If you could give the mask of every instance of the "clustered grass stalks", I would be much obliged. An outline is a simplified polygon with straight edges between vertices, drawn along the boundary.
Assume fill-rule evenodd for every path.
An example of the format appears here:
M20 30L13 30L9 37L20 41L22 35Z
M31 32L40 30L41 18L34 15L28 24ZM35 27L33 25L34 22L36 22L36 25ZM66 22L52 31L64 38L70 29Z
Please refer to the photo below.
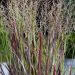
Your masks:
M11 0L9 1L8 2L8 8L7 6L8 12L8 17L7 15L3 15L6 13L2 13L4 22L5 23L5 27L9 33L9 39L5 38L10 41L11 47L10 45L10 50L12 54L11 61L10 65L9 63L10 71L11 75L64 75L64 57L65 49L64 51L65 32L66 21L64 21L63 12L64 11L62 7L64 2L61 0L60 1L54 0L49 2L53 4L51 6L47 6L47 1L26 0ZM38 27L36 18L37 14L38 6L40 6L39 10L40 10L38 18L41 20L39 20L40 28ZM38 4L41 2L43 3L43 6ZM43 32L42 27L44 27L44 35ZM47 25L45 25L46 23L47 21ZM48 8L51 7L51 9ZM8 50L7 48L6 52ZM45 30L47 29L48 31ZM42 10L41 8L42 6ZM5 10L4 12L6 12ZM46 31L46 35L45 33ZM70 72L71 70L68 72ZM48 11L49 10L51 11Z

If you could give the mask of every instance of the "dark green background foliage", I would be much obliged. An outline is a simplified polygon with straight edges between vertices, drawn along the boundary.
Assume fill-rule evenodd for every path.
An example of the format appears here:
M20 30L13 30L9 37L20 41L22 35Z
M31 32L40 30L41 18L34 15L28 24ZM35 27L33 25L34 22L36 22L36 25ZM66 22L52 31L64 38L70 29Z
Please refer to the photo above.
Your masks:
M0 59L2 56L2 59L0 61L6 61L10 56L10 52L9 41L8 34L4 27L4 25L1 17L0 19Z
M65 57L68 58L75 58L75 32L74 31L69 34L65 36L67 36L66 45L66 52Z
M68 18L72 19L70 20L69 21L69 26L68 24L69 29L68 30L68 34L66 36L66 50L65 57L68 58L75 58L75 27L74 29L75 23L75 0L64 0L64 3L65 7L69 10L66 10L65 16L66 14L65 19L68 15Z

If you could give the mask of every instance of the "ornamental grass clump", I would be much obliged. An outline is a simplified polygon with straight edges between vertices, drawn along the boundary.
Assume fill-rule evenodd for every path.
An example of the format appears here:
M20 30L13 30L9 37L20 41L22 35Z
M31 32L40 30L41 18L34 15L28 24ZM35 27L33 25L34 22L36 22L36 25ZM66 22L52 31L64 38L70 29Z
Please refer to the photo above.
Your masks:
M35 0L11 0L7 2L7 7L2 6L8 10L9 11L4 10L4 12L8 12L7 15L5 13L1 13L3 18L2 24L4 23L4 25L1 25L0 30L0 47L3 49L0 49L4 52L2 54L5 52L2 50L5 50L6 54L11 54L11 61L9 65L11 75L64 75L64 63L65 57L64 55L66 51L66 33L68 29L67 28L68 21L66 21L67 19L65 15L66 10L65 10L66 8L64 4L64 1L60 0L61 1L55 0ZM12 53L10 53L6 50L8 50ZM69 71L69 72L71 71L71 67ZM3 55L1 58L3 59ZM5 30L6 28L7 32ZM71 73L69 73L70 75L71 75ZM7 33L8 31L8 35ZM1 50L0 52L1 54ZM1 10L2 12L2 9ZM8 43L9 42L11 43Z

